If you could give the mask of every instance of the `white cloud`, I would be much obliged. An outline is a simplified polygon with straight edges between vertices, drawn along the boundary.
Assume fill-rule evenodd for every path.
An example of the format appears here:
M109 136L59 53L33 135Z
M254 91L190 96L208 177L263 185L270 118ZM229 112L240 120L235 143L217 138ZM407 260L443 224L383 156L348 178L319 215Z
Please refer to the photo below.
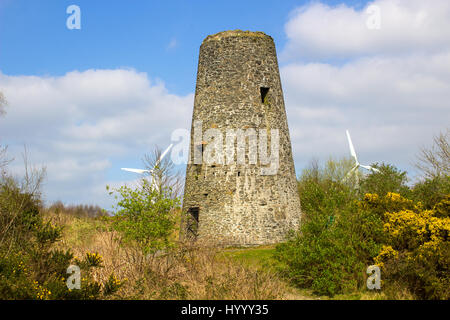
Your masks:
M366 163L383 161L394 164L403 169L412 169L412 163L420 147L432 143L432 136L449 126L450 112L450 3L446 1L373 1L381 10L381 30L369 30L364 22L367 16L364 8L358 11L344 5L332 7L319 3L313 3L293 11L285 27L289 41L281 54L285 62L281 72L294 151L297 164L305 165L311 157L325 158L330 155L349 156L345 130L350 129L359 157Z
M131 163L138 165L144 154L149 153L155 144L164 147L170 143L170 135L173 130L179 128L189 128L193 102L193 95L182 97L169 93L161 81L151 81L145 73L139 73L133 70L89 70L82 72L74 71L60 77L10 76L0 73L0 89L8 99L9 104L6 117L0 119L0 144L9 144L9 153L17 159L10 167L16 174L23 170L20 154L23 150L23 144L27 145L31 160L35 165L46 165L48 174L45 191L49 200L63 199L70 202L107 203L105 189L107 183L114 184L114 180L128 178L116 172L123 166L127 166Z
M309 58L314 60L328 58L345 58L368 54L377 54L421 52L440 52L444 46L447 50L450 46L450 2L446 0L423 1L419 0L378 0L370 3L360 11L345 5L333 7L320 3L309 4L297 9L291 14L291 18L286 25L285 29L289 42L282 56L286 59L299 58ZM380 29L369 29L366 22L372 15L365 11L369 5L377 6L380 11Z

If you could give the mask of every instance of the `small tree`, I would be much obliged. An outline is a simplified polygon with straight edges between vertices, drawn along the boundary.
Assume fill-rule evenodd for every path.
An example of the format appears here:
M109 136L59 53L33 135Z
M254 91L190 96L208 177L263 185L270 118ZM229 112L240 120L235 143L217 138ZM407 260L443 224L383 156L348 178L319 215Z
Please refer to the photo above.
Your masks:
M389 192L393 192L398 193L404 196L409 194L409 188L407 185L408 180L406 171L402 171L392 165L382 163L381 165L373 164L372 167L377 168L380 172L373 172L365 177L362 181L360 185L361 193L363 195L367 193L376 194L380 196L384 196Z
M151 187L146 179L142 179L142 186L134 189L124 186L111 192L111 195L114 191L119 194L120 198L116 195L116 199L120 199L115 208L117 209L113 218L113 228L123 234L125 242L137 244L145 254L152 253L169 248L171 244L170 239L174 229L176 220L173 210L178 207L179 203L178 197L174 199L170 197L171 193L170 189L164 187L160 190Z

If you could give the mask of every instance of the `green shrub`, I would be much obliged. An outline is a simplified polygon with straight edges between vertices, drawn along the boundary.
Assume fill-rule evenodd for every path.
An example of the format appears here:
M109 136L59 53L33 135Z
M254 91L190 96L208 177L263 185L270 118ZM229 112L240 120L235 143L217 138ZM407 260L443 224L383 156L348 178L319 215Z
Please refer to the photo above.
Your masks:
M411 189L406 185L407 178L405 173L390 165L377 166L381 172L362 176L359 190L342 183L326 174L329 170L316 167L303 172L299 180L299 188L303 214L300 230L286 242L277 246L275 256L282 264L281 271L294 283L300 287L312 289L317 294L333 296L338 294L354 292L365 288L366 272L367 266L377 264L381 267L383 284L381 289L387 297L398 297L398 291L406 292L414 297L422 299L449 299L450 275L448 267L450 263L450 244L448 236L450 229L450 204L449 177L440 176L427 179L418 183ZM335 163L333 167L340 166Z
M143 179L143 186L134 189L124 186L111 192L110 195L115 191L119 193L120 197L116 207L115 215L111 219L113 228L122 234L125 242L138 244L144 253L152 253L169 248L171 244L170 239L176 224L176 217L173 210L178 206L179 200L170 197L170 190L164 188L160 191L155 188L151 188L147 180Z
M381 172L372 172L368 175L364 177L361 182L360 187L360 194L363 196L368 193L372 194L376 194L383 197L388 193L391 192L397 193L404 196L408 196L410 194L410 190L407 184L408 180L406 172L399 169L392 165L384 163L380 165L376 164L372 165L373 167L378 169Z
M378 253L380 246L374 239L382 237L382 226L380 216L372 212L359 210L357 205L358 193L353 187L342 183L340 179L335 179L326 172L334 171L341 165L330 160L323 170L317 167L303 172L299 180L299 189L303 214L300 230L287 242L277 246L275 256L284 266L281 271L299 287L310 288L317 294L332 296L339 293L352 292L364 285L364 273L370 259Z
M309 169L303 171L299 179L299 190L303 214L300 230L285 243L278 245L276 249L276 257L284 266L281 271L299 287L313 289L315 293L330 296L365 289L366 269L382 251L383 246L389 243L389 235L384 228L386 221L385 213L416 208L412 200L390 201L392 190L396 190L395 196L410 195L411 191L407 184L406 172L401 171L389 164L375 165L380 171L359 177L360 183L359 188L342 179L342 169L349 166L344 160L337 162L330 160L323 169L316 165ZM441 212L446 210L445 204L441 204ZM390 199L381 201L385 196Z
M382 230L379 216L367 211L358 211L355 205L340 211L331 226L328 222L326 215L319 215L310 217L307 222L303 224L299 232L291 240L277 246L275 256L286 266L281 271L299 287L313 289L316 294L332 296L341 293L349 293L362 288L365 284L364 273L372 257L378 253L380 246L373 238L382 238Z
M95 299L108 296L116 292L118 288L118 283L111 283L111 281L101 284L95 281L92 276L92 270L101 266L101 259L94 254L87 253L85 258L81 260L74 258L70 250L55 249L55 244L60 240L62 233L62 228L45 219L42 214L41 200L37 194L24 191L17 180L2 175L0 182L0 299ZM80 266L82 279L80 289L69 290L66 282L68 278L67 269L72 263Z
M27 244L32 236L32 231L42 223L39 211L41 206L40 199L29 193L22 192L15 180L10 177L3 177L0 181L0 246L10 247L13 248L18 245L23 246Z
M421 202L425 210L426 209L433 209L434 206L445 198L446 195L450 194L450 176L436 176L417 182L412 189L412 193L411 198L417 202Z

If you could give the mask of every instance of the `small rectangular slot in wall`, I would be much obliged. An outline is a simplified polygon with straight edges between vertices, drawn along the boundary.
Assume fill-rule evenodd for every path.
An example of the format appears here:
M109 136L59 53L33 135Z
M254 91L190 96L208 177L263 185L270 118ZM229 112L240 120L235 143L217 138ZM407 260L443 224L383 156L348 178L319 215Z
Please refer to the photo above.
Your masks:
M202 144L196 145L195 148L199 151L197 152L201 153L201 161L203 162L204 149L205 149L203 142ZM195 153L194 154L195 156Z
M270 89L271 88L265 87L260 87L261 101L263 103L264 103L267 95Z

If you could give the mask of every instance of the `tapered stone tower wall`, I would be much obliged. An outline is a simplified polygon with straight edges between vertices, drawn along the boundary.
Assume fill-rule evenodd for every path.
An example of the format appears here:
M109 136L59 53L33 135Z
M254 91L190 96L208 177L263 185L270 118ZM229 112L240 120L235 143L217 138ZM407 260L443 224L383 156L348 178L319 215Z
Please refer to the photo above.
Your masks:
M181 238L228 246L249 246L275 243L284 240L289 230L298 228L301 212L287 120L274 41L271 37L261 32L236 31L223 32L209 36L204 40L200 48L197 79L192 124L189 162L187 166L183 210L186 214L182 220ZM226 135L233 131L238 134L245 133L243 140ZM256 132L257 149L250 147L254 136ZM263 157L265 152L270 158L270 163ZM218 151L223 145L223 155Z

